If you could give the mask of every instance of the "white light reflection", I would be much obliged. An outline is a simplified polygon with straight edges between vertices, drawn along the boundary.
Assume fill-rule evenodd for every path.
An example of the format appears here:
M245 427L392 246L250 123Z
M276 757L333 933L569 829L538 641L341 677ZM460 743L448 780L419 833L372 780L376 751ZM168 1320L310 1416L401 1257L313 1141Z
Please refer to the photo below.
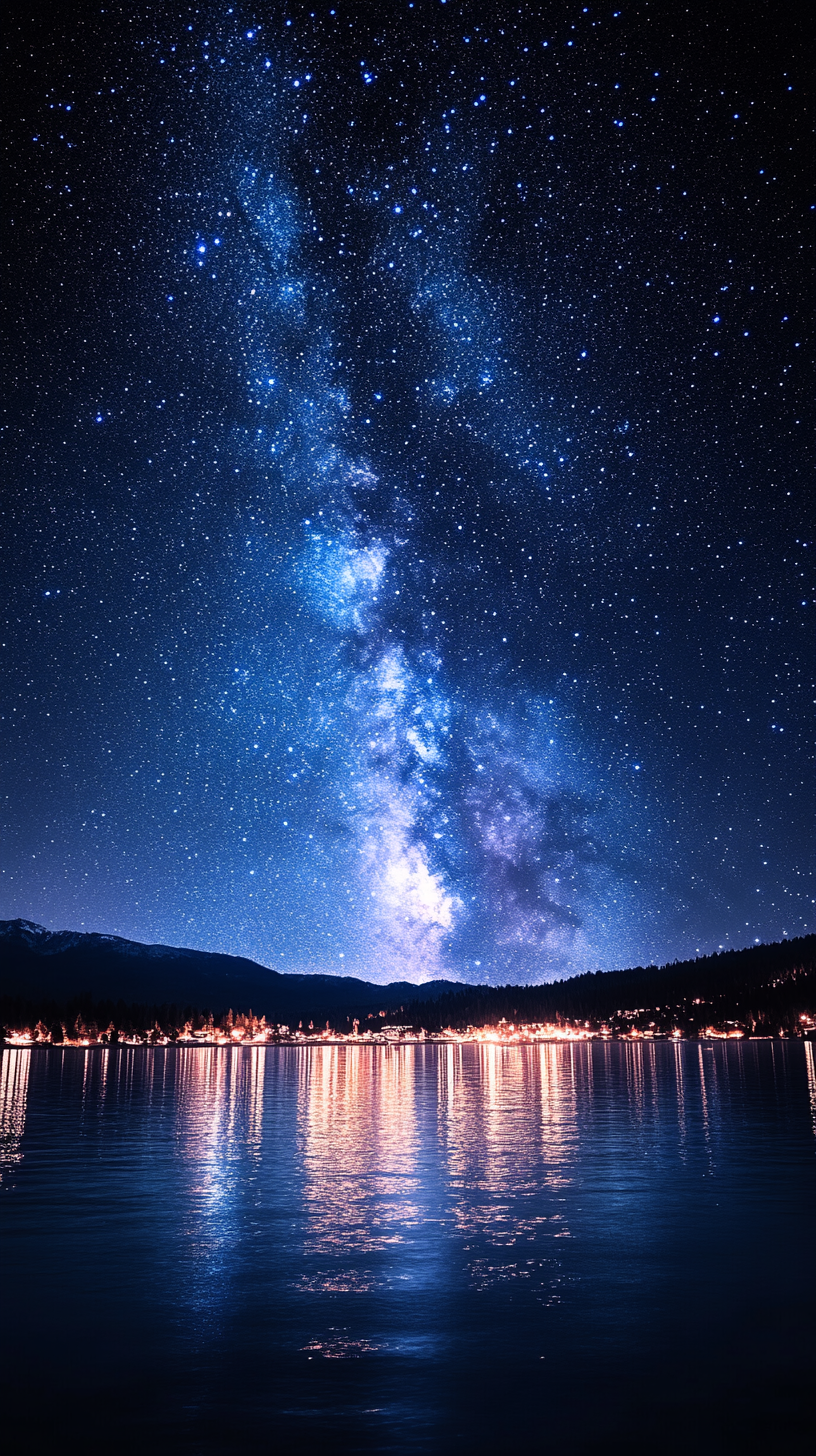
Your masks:
M814 1043L807 1040L804 1044L805 1050L805 1056L810 1102L814 1131L816 1137L816 1057L814 1053Z
M416 1110L417 1058L424 1050L410 1045L385 1048L333 1045L298 1048L298 1120L304 1180L305 1250L312 1266L302 1279L303 1288L325 1292L363 1292L395 1279L423 1284L431 1277L424 1260L420 1265L413 1257L389 1259L386 1270L375 1256L387 1251L409 1255L415 1233L428 1219L417 1198L421 1186L418 1174L419 1140Z
M175 1110L179 1156L188 1164L192 1175L188 1184L183 1226L192 1272L192 1286L188 1294L191 1305L201 1311L207 1310L211 1318L225 1305L236 1253L244 1231L244 1206L251 1201L262 1151L264 1103L265 1049L258 1047L224 1047L179 1047L175 1053ZM154 1084L161 1075L157 1058L154 1064Z
M684 1082L685 1060L685 1052L683 1046L676 1041L673 1045L677 1102L677 1116L681 1150L681 1156L685 1156L686 1136L685 1086Z
M564 1191L570 1183L577 1146L576 1094L579 1084L588 1082L590 1050L583 1046L544 1044L534 1047L513 1047L484 1043L455 1049L456 1061L448 1056L445 1063L445 1099L440 1098L439 1113L448 1153L449 1183L456 1231L462 1242L470 1284L481 1291L521 1279L542 1292L537 1296L548 1303L556 1301L559 1259L554 1239L572 1237L563 1213Z
M0 1182L6 1172L22 1160L21 1143L25 1125L31 1053L30 1049L18 1049L11 1048L3 1051L0 1057Z

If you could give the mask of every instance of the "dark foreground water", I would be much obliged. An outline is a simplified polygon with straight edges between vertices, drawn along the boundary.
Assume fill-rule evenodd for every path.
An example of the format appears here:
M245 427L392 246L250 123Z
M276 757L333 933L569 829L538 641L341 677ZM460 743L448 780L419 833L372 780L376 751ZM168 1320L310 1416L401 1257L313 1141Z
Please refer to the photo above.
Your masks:
M255 1452L798 1452L811 1451L816 1195L814 1046L766 1041L737 1044L241 1049L12 1050L2 1056L2 1419L15 1451L53 1451L78 1440L88 1452L190 1453Z

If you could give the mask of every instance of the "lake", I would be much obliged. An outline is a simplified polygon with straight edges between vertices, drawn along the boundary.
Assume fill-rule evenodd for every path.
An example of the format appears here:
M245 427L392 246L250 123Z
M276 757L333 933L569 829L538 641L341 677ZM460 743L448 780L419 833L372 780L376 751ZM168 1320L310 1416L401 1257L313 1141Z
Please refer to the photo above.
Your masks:
M6 1049L0 1069L4 1425L20 1426L15 1451L53 1451L69 1432L92 1452L520 1453L810 1451L816 1232L816 1070L812 1043L768 1041L735 1042L168 1048Z

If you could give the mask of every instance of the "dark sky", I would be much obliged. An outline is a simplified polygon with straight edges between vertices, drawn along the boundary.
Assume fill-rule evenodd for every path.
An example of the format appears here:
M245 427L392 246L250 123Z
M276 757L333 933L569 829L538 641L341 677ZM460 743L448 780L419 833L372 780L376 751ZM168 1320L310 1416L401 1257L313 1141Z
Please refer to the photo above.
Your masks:
M344 971L376 979L532 980L792 936L812 928L811 358L806 273L811 221L804 33L778 5L482 6L392 0L386 5L11 7L7 68L3 554L3 867L0 915L245 954L282 969Z

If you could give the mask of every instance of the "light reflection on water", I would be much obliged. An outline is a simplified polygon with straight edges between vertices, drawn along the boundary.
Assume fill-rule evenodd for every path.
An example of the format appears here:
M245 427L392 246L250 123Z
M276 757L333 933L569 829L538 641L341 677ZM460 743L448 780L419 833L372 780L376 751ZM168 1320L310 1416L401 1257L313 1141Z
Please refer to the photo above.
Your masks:
M3 1054L0 1063L0 1179L21 1157L20 1147L25 1125L28 1083L31 1055L30 1049L10 1049Z
M763 1420L758 1375L775 1411L775 1371L785 1370L789 1421L796 1409L797 1350L805 1348L801 1271L808 1259L816 1120L816 1072L811 1044L751 1043L340 1046L6 1050L0 1065L0 1159L5 1227L15 1239L16 1261L6 1290L22 1331L37 1301L63 1285L66 1267L83 1298L62 1300L37 1334L39 1357L57 1394L74 1378L97 1379L100 1411L128 1402L136 1432L128 1372L139 1370L171 1450L230 1451L228 1385L240 1380L247 1437L272 1429L321 1450L501 1451L501 1402L512 1402L513 1449L541 1450L530 1433L546 1407L548 1427L582 1451L627 1422L632 1399L661 1421L673 1411L679 1370L696 1391L698 1451L700 1409L714 1437L750 1396L753 1425ZM3 1355L7 1375L25 1381L25 1336ZM675 1415L663 1449L680 1449L688 1434ZM587 1380L597 1398L591 1411L581 1399Z
M374 1270L370 1256L389 1250L395 1257L428 1217L428 1206L420 1180L421 1160L418 1134L416 1062L412 1047L375 1048L311 1047L298 1052L298 1132L304 1179L304 1253L322 1266L303 1275L302 1286L315 1291L351 1292L376 1288L391 1278L407 1278L396 1256L388 1265L398 1273Z

